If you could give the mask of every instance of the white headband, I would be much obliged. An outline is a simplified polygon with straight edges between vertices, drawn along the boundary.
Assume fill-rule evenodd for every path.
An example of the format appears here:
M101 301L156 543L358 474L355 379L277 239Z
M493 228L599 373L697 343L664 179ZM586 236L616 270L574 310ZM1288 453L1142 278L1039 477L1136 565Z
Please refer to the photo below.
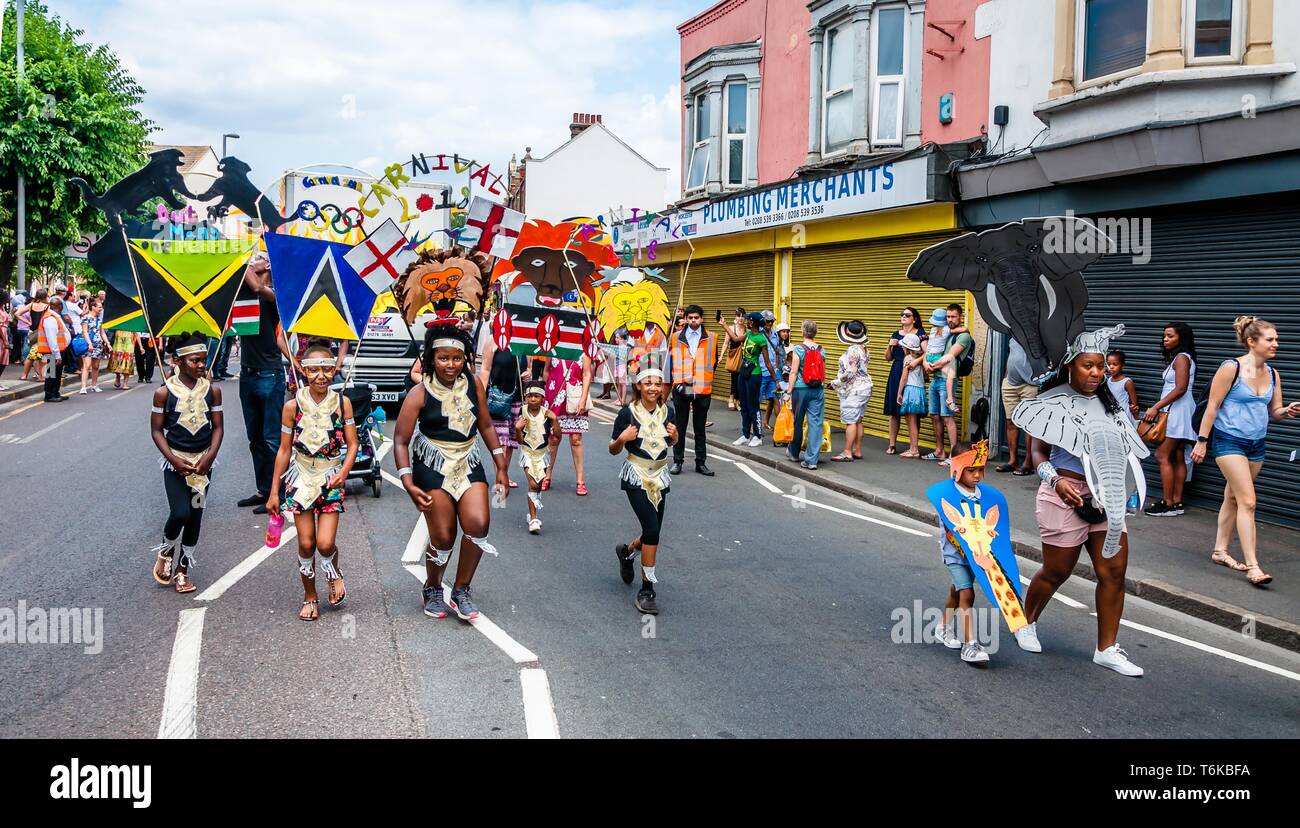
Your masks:
M446 347L455 348L465 353L465 346L463 341L453 338L439 338L433 340L431 348L436 349Z
M662 370L655 368L648 368L639 372L636 378L636 382L638 383L650 378L659 378L661 381L665 378Z
M201 353L206 353L208 350L206 344L194 344L194 345L178 348L175 353L177 357L184 357L192 354Z
M305 359L300 362L303 367L335 367L336 363L335 359L329 358L313 358L311 359Z

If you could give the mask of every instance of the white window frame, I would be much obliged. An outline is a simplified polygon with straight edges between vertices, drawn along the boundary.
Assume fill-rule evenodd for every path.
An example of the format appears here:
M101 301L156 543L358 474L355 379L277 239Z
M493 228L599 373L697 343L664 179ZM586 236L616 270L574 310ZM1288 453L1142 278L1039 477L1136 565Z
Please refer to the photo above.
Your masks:
M840 146L832 147L828 142L828 128L829 104L832 99L847 94L852 100L853 88L851 72L849 86L833 89L828 88L830 67L832 52L832 35L838 32L841 36L848 35L851 39L854 33L850 21L845 21L839 24L827 28L825 33L820 85L822 97L821 118L821 149L823 156L846 152L852 141L851 137ZM856 44L850 43L850 53Z
M686 177L684 192L691 192L705 189L708 184L708 171L709 159L707 154L715 137L708 133L704 139L698 139L702 106L700 101L707 101L709 93L707 89L692 94L693 100L690 137L692 148L686 169ZM690 182L691 171L694 167L695 157L702 150L706 153L704 161L704 174L700 183L692 186ZM711 126L705 123L704 128L706 133L711 130Z
M1122 79L1140 74L1142 70L1142 64L1128 69L1084 81L1084 71L1086 48L1086 0L1076 0L1075 13L1074 73L1076 90L1112 83ZM1151 24L1153 16L1152 0L1147 0L1145 50L1145 54L1150 52Z
M1245 20L1246 9L1243 0L1231 0L1232 21L1230 39L1231 48L1229 55L1199 57L1195 57L1195 12L1197 0L1184 0L1183 13L1184 29L1183 33L1184 57L1186 65L1209 65L1240 64L1244 50Z
M722 184L724 188L745 188L748 177L750 144L749 139L749 90L747 78L727 78L724 84L722 122L722 143L720 149L720 160L725 159L723 166ZM732 133L728 131L730 112L731 95L738 88L743 97L745 106L744 119L745 133ZM732 140L742 140L742 155L739 182L731 182L731 161L730 148Z
M872 95L872 107L870 127L872 146L901 146L904 138L903 130L906 95L906 80L909 67L908 54L908 10L904 5L878 7L874 10L872 25L872 43L869 57ZM878 47L880 30L879 17L882 12L896 9L902 12L902 75L877 75L879 51ZM878 119L881 97L880 90L882 85L897 84L898 89L894 139L882 139L877 136Z

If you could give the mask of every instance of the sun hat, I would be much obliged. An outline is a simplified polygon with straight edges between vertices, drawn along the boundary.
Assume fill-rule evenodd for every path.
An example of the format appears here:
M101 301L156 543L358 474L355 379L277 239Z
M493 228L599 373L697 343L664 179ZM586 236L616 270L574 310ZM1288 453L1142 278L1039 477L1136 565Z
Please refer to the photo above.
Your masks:
M904 336L900 341L900 345L906 350L912 351L915 350L920 350L920 339L918 335L913 333Z
M774 331L778 333L782 331L790 331L790 325L786 322L782 321L775 326Z
M864 345L869 341L867 326L859 320L854 319L840 322L837 328L837 336L842 343L853 345Z
M932 325L941 326L946 325L947 317L945 308L937 308L931 313L930 322Z

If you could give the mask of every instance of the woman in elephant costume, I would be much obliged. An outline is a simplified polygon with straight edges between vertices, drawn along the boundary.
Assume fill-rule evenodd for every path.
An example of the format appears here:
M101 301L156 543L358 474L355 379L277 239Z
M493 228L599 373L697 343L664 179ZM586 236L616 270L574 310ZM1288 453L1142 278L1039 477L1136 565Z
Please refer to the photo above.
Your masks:
M1036 399L1023 401L1013 412L1012 422L1036 439L1032 454L1042 481L1036 499L1036 513L1042 538L1043 566L1029 585L1024 604L1028 624L1015 633L1017 643L1028 652L1041 652L1035 623L1054 593L1069 578L1082 550L1086 547L1098 578L1095 593L1098 633L1094 662L1126 676L1141 676L1143 672L1116 643L1124 603L1129 541L1124 521L1127 500L1134 489L1145 498L1145 481L1139 460L1150 454L1106 385L1105 356L1111 340L1123 334L1123 325L1078 335L1065 353L1059 368Z

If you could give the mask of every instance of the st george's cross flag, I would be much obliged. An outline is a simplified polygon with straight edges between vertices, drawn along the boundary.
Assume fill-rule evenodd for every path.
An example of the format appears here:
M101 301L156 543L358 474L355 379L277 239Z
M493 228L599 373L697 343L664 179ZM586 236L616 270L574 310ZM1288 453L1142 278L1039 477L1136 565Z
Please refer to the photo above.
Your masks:
M214 338L221 336L240 287L245 265L257 243L255 238L187 241L129 240L129 252L146 323L152 336L167 336L195 332Z
M581 311L565 310L529 305L506 303L492 318L492 333L497 348L510 351L519 356L549 356L569 360L581 359L591 338L586 316Z
M352 248L347 244L281 234L268 234L265 239L278 312L285 332L341 340L359 340L364 331L377 296L344 257Z
M347 253L345 259L375 294L380 294L391 287L393 283L418 256L409 246L409 241L391 217Z
M526 218L523 213L513 210L479 196L475 196L471 199L466 222L466 229L475 228L480 232L474 248L498 259L509 259L512 255L517 238ZM472 229L465 237L473 238Z

